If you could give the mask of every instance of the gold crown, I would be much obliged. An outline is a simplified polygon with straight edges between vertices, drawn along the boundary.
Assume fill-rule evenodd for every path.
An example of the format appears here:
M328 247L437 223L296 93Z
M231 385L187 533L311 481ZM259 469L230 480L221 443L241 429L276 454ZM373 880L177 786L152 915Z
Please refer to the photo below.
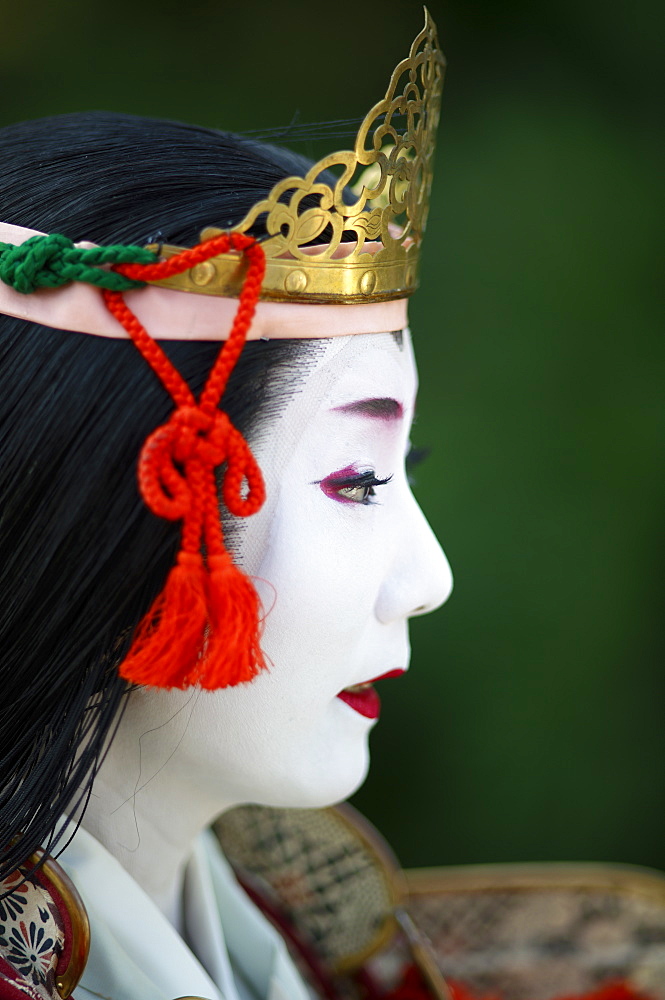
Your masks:
M264 215L267 237L262 244L267 259L261 299L283 301L354 303L402 298L416 290L419 253L426 222L432 178L434 148L445 62L438 45L435 25L425 7L425 26L412 43L409 55L394 69L385 98L374 106L361 124L353 151L334 152L315 164L304 177L289 176L274 186L268 197L255 204L233 232L247 232ZM239 295L246 268L240 254L229 252L193 267L189 272L154 283L186 291L230 297ZM163 259L181 252L181 247L161 246ZM201 234L202 241L221 234L219 228L205 228ZM357 200L349 205L347 192L351 191ZM327 243L311 245L322 234ZM403 120L401 129L394 119Z

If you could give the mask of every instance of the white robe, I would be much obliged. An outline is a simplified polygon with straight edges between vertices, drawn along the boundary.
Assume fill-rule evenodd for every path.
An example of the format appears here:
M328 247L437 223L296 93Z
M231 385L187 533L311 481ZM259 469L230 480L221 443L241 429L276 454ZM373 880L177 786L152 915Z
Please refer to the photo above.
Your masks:
M80 984L73 993L76 1000L175 1000L180 997L193 997L205 1000L311 1000L311 995L291 961L282 938L239 887L211 831L206 831L198 840L185 872L183 904L183 921L187 939L193 942L196 955L148 896L122 866L95 838L81 828L58 860L76 886L87 908L91 927L90 956Z

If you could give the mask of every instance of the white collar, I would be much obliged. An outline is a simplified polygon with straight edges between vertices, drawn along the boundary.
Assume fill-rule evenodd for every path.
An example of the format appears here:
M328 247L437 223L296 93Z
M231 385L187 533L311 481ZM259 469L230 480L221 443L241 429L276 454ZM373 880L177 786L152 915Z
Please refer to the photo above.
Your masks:
M91 926L90 957L76 995L81 1000L169 1000L185 996L213 1000L240 1000L253 994L261 1000L309 1000L309 994L288 955L283 940L240 889L211 831L199 838L186 869L183 906L186 934L195 943L200 962L163 914L117 860L88 832L81 829L58 860L79 890L87 909ZM241 978L249 984L249 993L234 981L229 954Z

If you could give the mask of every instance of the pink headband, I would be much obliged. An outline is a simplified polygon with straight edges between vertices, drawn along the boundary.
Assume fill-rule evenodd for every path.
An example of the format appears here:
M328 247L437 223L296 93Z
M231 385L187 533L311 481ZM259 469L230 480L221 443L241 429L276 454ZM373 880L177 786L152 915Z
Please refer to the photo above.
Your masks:
M407 299L357 305L321 305L260 301L247 339L313 339L364 333L390 332L403 329L407 324ZM144 326L159 340L219 341L227 338L238 306L237 299L193 294L150 285L124 294L125 301ZM53 328L117 339L127 339L127 332L108 312L97 288L77 282L58 289L42 289L25 296L0 282L0 313ZM31 237L42 234L36 231L0 222L0 242L20 245ZM96 244L81 242L78 246L91 247Z

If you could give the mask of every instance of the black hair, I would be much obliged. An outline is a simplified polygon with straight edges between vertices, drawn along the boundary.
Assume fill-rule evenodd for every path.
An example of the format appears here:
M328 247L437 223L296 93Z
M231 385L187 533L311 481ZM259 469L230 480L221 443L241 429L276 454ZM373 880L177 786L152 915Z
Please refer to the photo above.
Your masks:
M130 342L62 332L0 316L0 730L0 882L40 846L52 852L62 835L58 818L77 803L80 788L88 790L128 688L115 669L126 652L134 628L162 586L178 545L178 526L154 517L142 504L135 482L135 461L145 436L168 416L173 404ZM0 220L99 243L163 241L191 247L205 225L232 226L283 177L308 170L309 162L296 154L228 133L177 123L99 112L30 121L0 130ZM285 341L248 343L226 391L223 406L237 426L248 436L296 371L295 356L306 348ZM174 341L167 351L195 391L200 391L220 345Z

